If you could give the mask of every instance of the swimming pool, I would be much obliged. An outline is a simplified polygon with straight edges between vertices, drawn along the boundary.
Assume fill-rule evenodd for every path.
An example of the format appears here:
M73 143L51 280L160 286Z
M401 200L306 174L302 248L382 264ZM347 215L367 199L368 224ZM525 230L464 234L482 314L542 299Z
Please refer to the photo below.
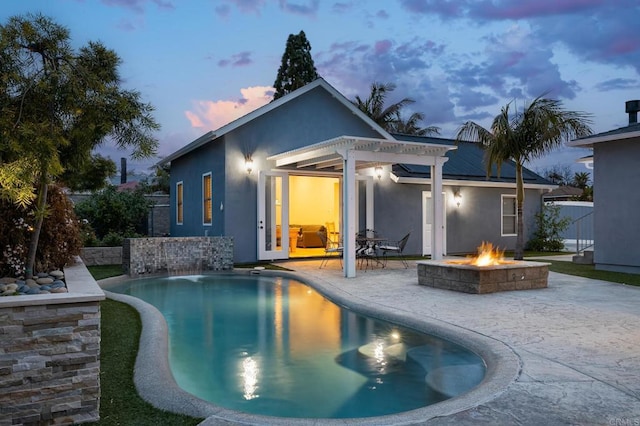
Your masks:
M339 307L309 287L293 279L277 277L226 275L203 276L134 280L108 290L137 297L153 305L163 313L169 327L169 357L174 378L183 389L201 398L226 408L256 414L285 417L326 418L345 418L379 416L411 410L441 401L468 390L481 381L484 374L484 364L478 356L455 344L386 322L373 319Z

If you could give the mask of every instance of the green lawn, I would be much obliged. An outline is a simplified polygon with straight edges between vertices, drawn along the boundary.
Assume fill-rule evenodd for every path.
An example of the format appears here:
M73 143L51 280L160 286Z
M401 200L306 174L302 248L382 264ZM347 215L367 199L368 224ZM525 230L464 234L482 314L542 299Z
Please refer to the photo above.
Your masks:
M203 420L171 413L157 409L150 404L141 399L136 390L133 380L133 371L138 348L141 325L141 321L138 312L133 308L126 304L107 299L101 303L101 369L100 374L101 386L100 419L97 425L147 425L151 426L166 425L196 425ZM122 274L120 266L110 268L103 266L88 268L95 277L103 278ZM111 275L107 275L107 270L111 270Z

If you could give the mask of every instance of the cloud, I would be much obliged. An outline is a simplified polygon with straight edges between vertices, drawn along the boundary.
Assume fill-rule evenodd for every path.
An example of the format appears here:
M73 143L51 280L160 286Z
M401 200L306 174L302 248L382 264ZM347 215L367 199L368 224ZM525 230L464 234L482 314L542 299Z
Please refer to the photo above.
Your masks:
M501 96L506 97L526 97L533 98L547 92L550 96L574 99L580 88L575 80L564 81L560 73L559 66L553 62L553 51L551 46L542 42L528 28L518 25L513 25L503 33L489 35L484 38L485 48L483 54L484 60L479 63L472 62L475 58L468 58L461 66L454 63L450 63L451 81L461 86L469 86L479 89L483 87L491 89Z
M241 98L237 100L223 100L215 101L201 100L193 101L194 106L193 110L185 111L185 115L190 122L192 127L205 131L218 129L236 119L241 117L270 102L273 98L274 88L267 86L255 86L241 89Z
M532 22L532 27L538 39L543 43L559 42L565 45L569 51L583 61L590 61L603 64L630 67L640 74L640 37L634 34L640 19L640 3L620 0L616 3L626 3L623 12L620 6L604 5L594 13L588 16L578 14L562 18L556 17Z
M319 5L319 0L309 0L305 2L299 2L295 3L291 1L287 0L279 0L280 7L283 11L295 14L307 16L315 17L317 13Z
M254 62L251 58L251 52L245 51L232 55L230 59L223 59L218 61L218 65L222 67L230 66L233 67L241 67L250 65Z
M163 9L171 10L175 9L174 5L170 1L156 0L102 0L102 3L108 6L121 7L133 10L137 13L143 13L146 5L149 3L155 4L158 8Z
M469 2L468 15L471 17L496 20L515 20L549 16L559 16L571 14L592 12L594 9L607 3L607 0L565 0L561 1L555 0L500 0L496 1Z
M246 13L252 13L259 14L260 10L265 4L267 0L227 0L227 2L232 4L236 6L241 12ZM219 13L221 12L217 9L225 10L223 8L225 6L218 6L215 10Z
M618 78L614 78L599 83L594 87L600 91L623 90L637 89L640 85L637 80L632 79Z

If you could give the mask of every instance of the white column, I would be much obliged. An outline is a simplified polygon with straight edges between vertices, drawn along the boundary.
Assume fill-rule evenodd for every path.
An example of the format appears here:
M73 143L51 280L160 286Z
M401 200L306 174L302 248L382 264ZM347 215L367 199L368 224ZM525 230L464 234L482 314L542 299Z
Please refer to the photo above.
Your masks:
M356 220L355 210L356 196L355 158L350 150L343 154L343 197L344 195L343 206L344 210L342 235L344 252L343 253L343 266L344 276L348 278L356 276L356 255L355 248Z
M434 165L431 166L432 187L431 189L433 202L432 204L433 208L432 251L431 258L435 260L442 259L443 255L444 241L444 227L442 185L442 165L448 160L443 157L437 157Z
M374 229L374 181L372 176L368 176L366 180L366 229Z

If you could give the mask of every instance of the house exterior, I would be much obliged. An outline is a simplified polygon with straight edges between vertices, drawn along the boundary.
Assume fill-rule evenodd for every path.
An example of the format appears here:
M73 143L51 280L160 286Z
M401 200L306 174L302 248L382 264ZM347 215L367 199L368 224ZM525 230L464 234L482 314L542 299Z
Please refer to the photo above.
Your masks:
M483 240L505 249L515 248L515 164L505 161L498 176L494 171L487 179L481 149L477 144L447 139L390 134L380 127L323 79L319 79L215 131L209 132L162 160L171 165L171 236L219 235L234 236L235 263L287 258L295 247L296 237L288 237L291 228L301 232L311 224L335 224L339 235L354 235L360 229L375 229L380 235L397 240L411 231L404 253L427 255L437 259L447 254L474 252ZM530 232L535 214L540 208L542 195L557 186L525 168L525 229ZM355 252L351 238L342 238L345 249L345 276L353 276Z
M640 257L636 248L640 239L640 223L637 218L640 207L640 169L637 164L640 157L640 125L636 117L640 109L640 100L626 101L626 111L629 115L629 124L624 127L568 142L570 146L593 148L594 192L594 261L596 269L640 274Z

